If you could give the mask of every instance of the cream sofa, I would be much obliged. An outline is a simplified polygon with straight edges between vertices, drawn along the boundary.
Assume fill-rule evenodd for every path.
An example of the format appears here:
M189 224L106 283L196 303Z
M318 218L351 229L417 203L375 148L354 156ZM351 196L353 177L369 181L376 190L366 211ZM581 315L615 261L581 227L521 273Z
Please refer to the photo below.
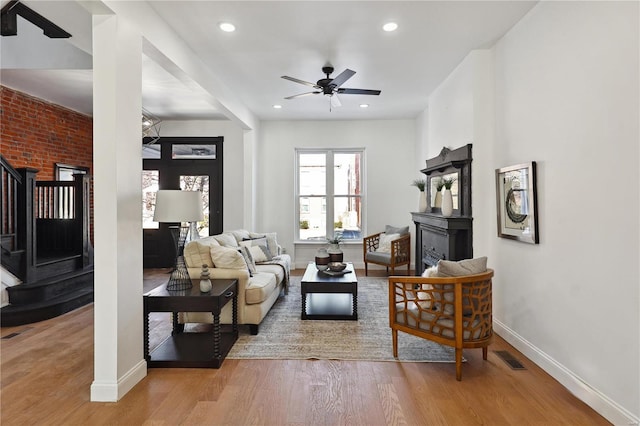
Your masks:
M257 334L260 324L283 290L286 294L289 277L291 259L288 254L284 254L277 241L276 233L256 233L243 230L238 230L191 241L184 247L184 258L191 278L196 279L200 277L203 265L208 265L211 279L225 279L234 278L238 280L238 324L248 324L251 334ZM200 312L180 313L179 319L180 323L213 323L212 314ZM221 323L229 325L232 321L232 304L226 304L221 313ZM257 254L253 257L256 261L254 270L251 260L241 256L241 262L237 256L241 251ZM242 250L243 245L248 249Z

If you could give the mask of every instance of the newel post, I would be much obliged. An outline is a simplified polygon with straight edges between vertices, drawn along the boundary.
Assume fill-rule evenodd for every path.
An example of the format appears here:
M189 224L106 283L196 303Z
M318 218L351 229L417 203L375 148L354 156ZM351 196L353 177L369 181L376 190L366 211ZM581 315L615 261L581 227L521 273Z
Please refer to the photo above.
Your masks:
M36 230L35 197L36 175L39 170L32 168L19 168L17 170L21 177L22 183L17 193L17 241L18 249L24 250L24 262L19 266L25 283L36 279Z

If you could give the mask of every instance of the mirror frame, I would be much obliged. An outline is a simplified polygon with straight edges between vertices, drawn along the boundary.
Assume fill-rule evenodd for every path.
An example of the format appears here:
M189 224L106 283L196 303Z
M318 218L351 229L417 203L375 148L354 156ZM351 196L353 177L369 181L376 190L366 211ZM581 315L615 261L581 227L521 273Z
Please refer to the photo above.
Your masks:
M472 144L468 144L460 148L453 150L444 147L438 156L430 159L426 160L426 168L420 171L426 175L427 184L426 187L426 195L428 203L426 213L441 214L441 208L431 206L432 192L432 179L441 177L448 174L457 173L458 191L458 208L453 210L453 216L472 216L471 205L471 173L472 151Z

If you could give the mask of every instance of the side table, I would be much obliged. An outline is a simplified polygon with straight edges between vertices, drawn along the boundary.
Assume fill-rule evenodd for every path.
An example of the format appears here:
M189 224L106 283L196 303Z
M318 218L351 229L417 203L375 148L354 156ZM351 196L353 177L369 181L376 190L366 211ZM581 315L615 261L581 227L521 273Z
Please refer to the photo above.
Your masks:
M145 294L143 302L144 310L144 356L149 367L204 368L219 368L238 336L237 311L237 279L212 279L212 291L205 293L201 293L199 287L199 280L193 280L193 288L179 291L168 291L165 285L160 286ZM172 312L173 332L153 352L149 354L149 316L150 312ZM178 323L178 312L212 312L214 321L212 332L184 332L184 326ZM220 313L222 309L229 301L232 301L233 319L229 330L222 331L220 323Z

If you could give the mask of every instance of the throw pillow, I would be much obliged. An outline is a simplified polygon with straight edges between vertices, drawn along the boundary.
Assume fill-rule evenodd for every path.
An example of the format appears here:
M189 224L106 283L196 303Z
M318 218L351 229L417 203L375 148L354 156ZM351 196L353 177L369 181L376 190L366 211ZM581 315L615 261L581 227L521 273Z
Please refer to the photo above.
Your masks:
M216 239L221 246L230 247L238 247L238 244L233 234L229 233L225 233L212 236Z
M242 254L237 251L237 248L233 248L221 246L211 246L210 251L211 257L216 268L235 269L247 269L247 264Z
M437 265L438 271L438 275L444 277L449 277L480 274L486 272L487 257L480 257L473 259L467 259L455 262L455 261L440 260Z
M251 277L257 272L255 263L251 253L248 247L243 246L237 250L242 254L248 270Z
M388 234L394 234L405 235L409 233L409 226L401 227L394 227L386 224L385 229L385 233Z
M240 244L242 246L248 247L250 250L255 262L257 263L270 261L273 259L273 255L268 247L268 242L266 237L262 238L241 241Z
M378 252L389 253L391 252L391 242L394 240L399 238L400 234L397 233L391 234L382 233L380 236L378 248L376 251Z

